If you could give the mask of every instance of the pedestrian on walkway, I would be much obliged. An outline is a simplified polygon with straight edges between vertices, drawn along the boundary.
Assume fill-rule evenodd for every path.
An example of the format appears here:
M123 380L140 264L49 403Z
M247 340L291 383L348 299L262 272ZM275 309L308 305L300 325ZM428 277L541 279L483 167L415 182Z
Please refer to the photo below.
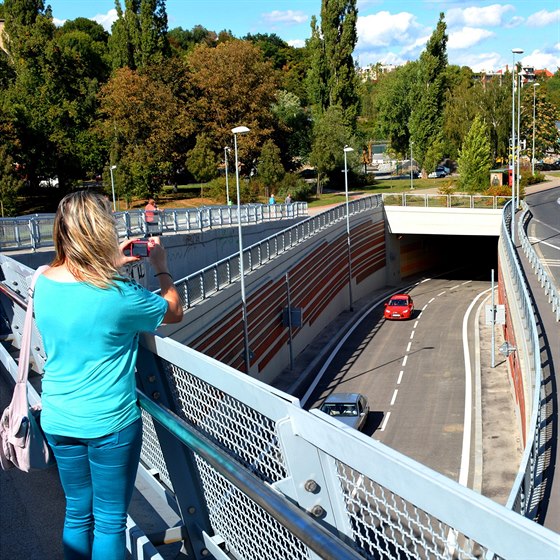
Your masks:
M182 305L168 269L166 254L158 239L151 240L149 261L159 281L161 295L150 292L123 275L120 269L124 264L137 261L139 257L125 256L124 251L133 242L129 239L119 245L116 227L109 202L102 195L79 190L63 198L56 213L53 232L55 255L50 267L38 278L35 290L35 318L47 355L42 383L42 408L41 423L54 454L67 502L63 536L64 560L124 560L127 511L132 494L139 461L142 436L142 422L136 394L135 371L139 331L153 331L162 323L177 323L183 318Z

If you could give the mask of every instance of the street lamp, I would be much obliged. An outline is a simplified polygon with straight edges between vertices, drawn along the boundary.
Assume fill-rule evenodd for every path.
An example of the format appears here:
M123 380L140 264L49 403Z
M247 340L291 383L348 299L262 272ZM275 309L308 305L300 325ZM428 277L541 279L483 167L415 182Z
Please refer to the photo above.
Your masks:
M540 86L536 81L533 85L533 119L532 152L532 175L536 174L535 173L535 131L536 109L536 88Z
M111 167L110 165L110 173L112 190L113 206L113 211L116 212L116 205L115 194L114 181L113 172L117 167L116 165L112 165Z
M248 330L247 307L246 302L244 276L243 248L242 235L240 196L239 171L238 162L237 135L249 132L250 129L245 126L239 126L232 129L234 137L234 146L237 196L237 216L238 224L239 254L240 282L241 288L242 312L244 343L244 358L246 369L248 375L250 371L250 356Z
M349 213L349 206L348 183L347 154L355 150L347 145L344 148L344 165L345 185L346 207L347 238L348 258L348 275L349 297L349 307L350 311L353 311L352 284L351 248L350 230Z
M413 146L414 142L412 141L410 141L410 172L411 190L413 190L413 166L412 168L413 162Z
M229 190L228 173L228 159L227 155L230 150L230 149L228 146L224 147L225 163L225 168L226 190L226 197L227 205L230 206Z
M515 162L516 142L515 119L515 90L517 78L515 72L515 55L524 53L523 49L515 48L511 51L513 55L512 76L512 140L511 147L512 151L511 168L512 193L511 198L511 234L512 242L515 243L515 211L516 207L515 194Z

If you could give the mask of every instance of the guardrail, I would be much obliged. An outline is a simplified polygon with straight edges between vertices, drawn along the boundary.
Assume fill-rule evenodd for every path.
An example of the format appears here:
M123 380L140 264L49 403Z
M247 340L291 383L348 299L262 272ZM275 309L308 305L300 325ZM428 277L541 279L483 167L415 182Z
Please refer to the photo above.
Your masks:
M158 211L156 221L146 223L144 210L134 210L114 213L118 232L120 238L143 236L148 232L158 234L197 231L219 227L238 225L237 206L217 206L209 207L178 209L164 209ZM11 218L0 218L0 249L4 251L26 249L35 250L44 247L50 247L54 244L52 237L54 214L36 214L28 216ZM252 224L275 220L297 218L308 216L307 202L294 202L290 204L278 204L272 205L254 204L241 206L241 223Z
M312 217L306 219L244 249L243 254L244 272L249 272L262 266L277 256L309 239L331 225L346 218L346 204L340 204ZM182 301L184 311L240 279L240 265L239 254L236 253L182 279L177 280L175 284ZM381 204L381 195L372 195L348 202L349 216L377 207Z
M560 290L548 273L539 258L525 232L526 224L531 217L530 207L522 200L522 212L518 222L518 226L519 240L522 248L531 266L537 277L540 284L548 298L550 304L555 317L556 321L560 321Z
M542 383L543 377L540 359L540 342L531 299L517 255L510 236L511 212L511 201L506 206L503 216L501 238L505 251L509 275L514 285L516 296L510 304L520 307L521 315L524 319L525 334L519 334L520 337L525 336L533 358L532 371L524 373L532 377L530 385L533 387L531 419L529 425L533 428L528 431L526 444L517 476L515 480L506 506L531 519L535 519L542 496L542 475L545 450L541 439L545 434L547 426L542 423L543 398Z
M190 557L202 560L211 554L217 559L289 558L295 560L326 558L365 558L438 560L488 558L557 560L560 551L558 535L355 430L346 427L317 410L305 411L295 398L170 339L142 333L137 366L144 425L142 461L164 486L172 491L182 513L182 534ZM22 329L17 315L10 312L10 303L0 296L12 333ZM26 274L19 279L20 293L26 294ZM11 259L0 257L3 272ZM206 442L212 442L212 452L206 455ZM6 353L2 353L2 360L14 360ZM42 344L34 335L33 346ZM274 499L266 503L272 488ZM324 547L332 553L322 556ZM138 559L144 552L135 550ZM230 473L240 471L237 478Z
M510 198L506 197L479 195L439 194L404 192L402 193L382 193L383 203L387 205L399 206L441 208L467 208L494 209L503 208Z

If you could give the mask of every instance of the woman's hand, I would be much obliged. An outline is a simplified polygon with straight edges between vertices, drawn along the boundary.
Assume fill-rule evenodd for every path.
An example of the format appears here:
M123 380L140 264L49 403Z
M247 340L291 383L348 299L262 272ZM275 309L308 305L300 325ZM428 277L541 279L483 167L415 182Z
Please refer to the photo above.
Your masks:
M142 257L126 255L124 251L129 250L126 252L130 253L129 247L131 246L133 242L139 241L139 238L135 238L133 239L127 239L119 244L119 261L117 264L117 268L121 268L124 265L139 261Z

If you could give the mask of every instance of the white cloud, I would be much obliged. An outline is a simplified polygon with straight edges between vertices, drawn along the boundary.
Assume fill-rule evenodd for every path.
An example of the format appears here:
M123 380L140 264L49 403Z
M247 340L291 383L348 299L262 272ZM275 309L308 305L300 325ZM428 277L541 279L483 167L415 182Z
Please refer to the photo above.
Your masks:
M263 20L269 23L280 23L292 25L293 24L301 24L307 22L308 16L304 12L300 11L289 10L283 11L275 10L268 13L262 14Z
M68 20L63 20L56 18L53 17L52 19L53 23L56 27L60 27Z
M301 48L305 46L305 40L300 39L296 39L294 40L288 40L287 43L291 46L295 48Z
M407 61L406 59L392 52L384 51L377 51L365 51L359 54L358 61L360 67L365 67L370 65L379 63L383 64L399 66L404 65Z
M541 10L531 15L527 19L527 25L533 27L543 27L548 25L560 23L560 10L550 12L546 10Z
M358 50L364 50L368 47L374 47L389 46L399 44L406 44L414 41L420 32L421 28L413 14L405 12L393 14L387 11L382 11L375 14L362 17L358 17L357 25L358 41Z
M447 46L450 50L457 49L464 49L469 48L488 38L495 36L495 33L484 29L469 27L464 27L460 31L450 32Z
M427 43L429 39L431 34L427 34L427 35L419 37L407 45L403 46L401 50L402 54L408 54L415 53L417 54L423 50Z
M484 72L482 71L491 72L496 71L503 67L502 58L501 54L494 52L489 53L473 54L466 54L454 58L451 62L454 64L461 66L468 66L475 72Z
M446 21L449 26L472 26L481 27L500 26L504 24L504 18L508 12L514 10L513 6L509 4L493 4L493 5L482 7L469 7L464 9L458 8L450 9L446 14Z
M531 66L537 69L542 69L546 68L554 73L560 66L560 55L551 53L543 52L537 49L530 54L522 58L521 63L522 61L523 66Z
M526 20L522 17L518 16L513 16L509 21L505 23L505 27L509 29L509 28L513 28L518 27L523 24Z
M110 32L112 25L118 18L116 9L111 9L105 14L98 14L91 18L94 21L100 24L106 31Z

